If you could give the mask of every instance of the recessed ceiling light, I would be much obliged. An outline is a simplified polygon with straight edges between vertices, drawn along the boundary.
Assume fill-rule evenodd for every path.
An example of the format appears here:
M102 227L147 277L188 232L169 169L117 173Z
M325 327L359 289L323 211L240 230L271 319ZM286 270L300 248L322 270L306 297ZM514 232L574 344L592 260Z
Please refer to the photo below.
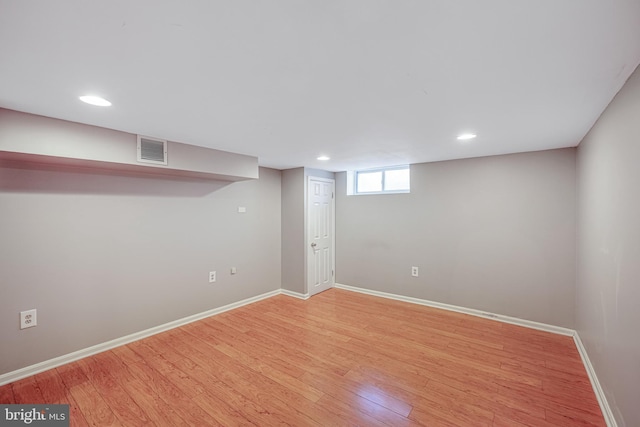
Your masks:
M317 160L324 161L330 160L330 157L326 156L322 155L324 156L321 156L317 157Z
M464 133L466 134L462 134L457 137L457 140L462 140L460 141L468 140L476 138L477 135L472 133Z
M84 95L86 96L80 96L79 99L84 102L92 105L99 106L109 106L113 105L107 100L101 97L88 95Z

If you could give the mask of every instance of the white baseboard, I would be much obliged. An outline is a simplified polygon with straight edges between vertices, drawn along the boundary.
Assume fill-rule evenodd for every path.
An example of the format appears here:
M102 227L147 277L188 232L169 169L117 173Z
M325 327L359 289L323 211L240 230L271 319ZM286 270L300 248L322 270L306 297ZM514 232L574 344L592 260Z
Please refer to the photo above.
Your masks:
M106 351L165 331L237 308L277 295L281 294L282 290L279 289L200 313L157 326L119 338L70 353L7 373L0 375L0 386L9 383L22 379L68 363Z
M617 427L617 423L600 384L592 364L591 363L586 350L576 330L573 338L584 365L599 404L608 427Z
M281 289L281 294L293 297L304 300L307 300L310 296L308 293L304 294L284 289Z
M410 303L432 307L481 317L530 328L568 336L573 336L575 332L574 330L562 327L507 316L459 306L442 303L416 298L361 288L336 283L335 287L341 289L402 301Z
M586 350L581 341L577 331L567 328L491 313L484 312L479 310L410 297L336 283L335 287L341 289L416 304L472 315L487 318L498 321L557 334L573 337L574 342L581 357L606 423L608 427L618 427L603 390L598 380L594 369L589 360Z

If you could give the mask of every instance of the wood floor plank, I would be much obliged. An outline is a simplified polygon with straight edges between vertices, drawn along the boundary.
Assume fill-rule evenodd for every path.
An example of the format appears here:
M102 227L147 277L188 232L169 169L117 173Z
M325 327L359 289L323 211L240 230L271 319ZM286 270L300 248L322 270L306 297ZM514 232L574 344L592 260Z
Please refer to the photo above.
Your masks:
M318 407L324 411L334 414L339 418L335 425L352 425L375 426L409 426L415 424L410 420L395 413L369 400L347 392L342 397L344 399L336 399L326 394L318 403Z
M177 368L188 375L197 382L195 389L205 391L210 390L216 387L221 380L216 376L217 372L212 372L210 364L202 366L198 364L193 360L187 356L176 351L172 347L168 346L162 336L154 336L152 345L157 351L161 352L163 358L170 362Z
M77 403L64 384L56 369L52 369L38 374L34 376L42 393L45 402L55 404L69 404L70 426L89 426Z
M145 413L150 420L156 425L160 427L164 425L179 426L185 426L190 425L173 409L173 405L167 404L152 388L149 384L132 377L121 384L123 387L136 403Z
M561 424L559 425L544 419L539 418L531 415L526 412L504 406L498 409L494 414L494 423L499 420L499 425L505 425L509 426L512 425L517 426L524 425L528 427L565 427Z
M77 362L97 391L108 404L110 408L123 425L151 426L154 425L138 405L121 385L117 380L117 374L109 369L104 354L99 354L94 357L83 359Z
M7 385L0 386L0 403L3 404L15 404L15 400L13 394L12 388L12 384L5 384Z
M37 381L34 376L13 382L12 384L12 388L15 404L37 404L46 403L46 402L38 385Z
M429 408L440 414L440 416L453 422L471 422L471 419L477 426L484 425L490 426L493 420L494 412L486 406L482 405L487 401L476 397L469 397L451 387L441 384L440 387L433 387L440 383L433 381L427 384L420 394L420 398L413 403L414 407L423 408Z
M221 338L216 329L210 328L209 324L199 324L188 331L200 339L210 342L217 342L216 348L221 349L227 349L228 352L232 352L240 357L247 357L253 360L246 360L244 364L266 365L274 368L288 375L298 378L305 371L295 364L287 362L277 350L268 342L246 339L246 335L242 334L237 336L233 339L229 339L229 337ZM213 338L218 338L218 341L214 341Z
M426 426L441 426L464 427L474 426L475 427L490 427L492 422L485 419L479 419L464 412L460 412L456 409L447 408L435 402L426 401L415 406L409 416L410 419Z
M153 347L149 345L149 340L142 341L129 344L128 347L138 354L144 359L145 363L160 373L177 388L188 397L192 398L199 394L205 392L206 388L190 375L184 372L167 360L160 354L155 351Z
M508 361L501 363L500 367L504 370L514 372L524 372L539 377L543 382L543 389L545 389L545 384L558 384L573 389L577 389L591 394L592 387L586 375L577 375L566 372L548 369L544 366L537 365L533 365L523 362Z
M395 395L398 394L402 396L406 393L411 394L415 390L421 389L430 381L419 376L409 375L405 373L392 373L378 366L359 365L346 373L343 377L352 379L361 383L371 383L382 388L389 388L391 393Z
M44 401L48 403L57 404L67 403L67 390L61 377L55 369L52 369L38 374L33 377L37 382L42 394Z
M558 426L577 427L606 427L606 424L601 416L594 415L587 412L577 410L570 408L564 408L559 411L551 410L550 409L546 410L546 419L550 422Z
M350 401L345 396L352 398L356 395L388 410L405 417L411 412L412 406L400 397L387 392L371 382L367 381L359 382L347 376L342 377L334 374L314 374L307 373L303 376L303 380L321 389L327 394L332 396L337 401Z
M143 383L149 386L153 394L159 397L165 404L170 406L180 418L190 425L208 425L215 426L222 425L197 405L187 396L176 387L167 379L157 371L146 364L142 363L138 363L128 366L130 374Z
M332 288L305 301L280 295L134 342L1 387L0 403L69 403L72 426L132 425L165 426L281 426L324 426L363 425L367 426L524 427L605 426L604 421L584 367L572 338L462 314Z
M66 401L65 403L69 404L70 420L70 427L88 427L89 425L81 409L76 401L67 389L66 395L67 393Z
M246 407L240 407L236 409L223 400L212 394L207 391L193 398L194 403L196 404L223 426L254 426L258 425L249 420ZM264 425L275 425L265 420Z
M328 361L324 358L315 357L316 355L302 351L299 347L293 348L291 346L283 345L282 340L272 340L256 339L245 334L232 341L226 341L224 342L240 351L255 354L261 358L269 359L272 364L288 374L298 378L306 371L320 369L336 371L342 374L346 372L344 368L332 361Z
M519 398L521 396L503 396L498 393L470 393L459 390L446 383L435 381L430 381L426 387L430 392L445 396L451 399L465 402L475 408L479 408L494 412L504 407L525 412L533 417L541 419L545 419L545 410L543 406L538 406L535 401Z
M290 420L293 425L313 425L314 421L291 407L301 408L305 407L306 403L312 403L307 399L271 380L255 373L217 350L212 345L189 338L186 334L171 331L159 339L169 340L176 350L197 364L218 380L241 392L244 396L265 408L269 408L269 412L281 418Z
M229 357L241 362L247 367L284 386L292 390L311 401L316 402L325 394L311 385L293 376L274 368L266 363L262 362L260 358L250 356L237 350L230 346L225 344L220 344L215 346L217 350L223 353Z
M280 335L275 335L263 330L253 330L246 333L244 339L248 345L261 345L286 356L291 362L306 370L318 367L327 368L338 373L345 373L350 367L354 365L353 361L357 359L357 355L366 353L369 349L356 349L350 342L316 341L308 339L309 335L305 338L299 338L289 335L285 339Z
M117 418L106 401L102 397L91 383L80 383L69 388L69 392L77 404L83 416L89 425L104 426L124 426ZM62 371L61 375L64 381L66 371Z
M526 424L516 421L505 416L501 414L495 414L494 418L493 427L533 427L530 425Z
M315 402L322 396L322 392L318 391L308 385L303 383L296 378L278 370L259 360L254 359L254 361L239 357L240 353L235 351L231 351L229 346L224 347L219 343L208 341L193 340L193 343L204 353L212 353L220 356L218 360L229 365L232 370L241 370L248 376L267 379L272 383L279 384L283 388L278 388L282 393L287 394L286 399L291 398L290 393L294 393ZM186 331L192 336L197 338L198 334L192 330ZM222 347L233 355L226 354L217 347ZM256 373L261 374L256 377Z

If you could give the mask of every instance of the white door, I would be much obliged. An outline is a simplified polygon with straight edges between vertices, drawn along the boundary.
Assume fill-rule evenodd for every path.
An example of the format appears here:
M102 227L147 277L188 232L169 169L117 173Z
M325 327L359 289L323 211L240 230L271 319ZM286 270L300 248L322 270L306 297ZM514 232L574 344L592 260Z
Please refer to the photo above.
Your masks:
M335 211L334 198L335 181L328 179L309 177L307 192L307 289L309 294L313 295L333 287L334 283L334 266L335 262L334 251L334 232L335 226L334 215Z

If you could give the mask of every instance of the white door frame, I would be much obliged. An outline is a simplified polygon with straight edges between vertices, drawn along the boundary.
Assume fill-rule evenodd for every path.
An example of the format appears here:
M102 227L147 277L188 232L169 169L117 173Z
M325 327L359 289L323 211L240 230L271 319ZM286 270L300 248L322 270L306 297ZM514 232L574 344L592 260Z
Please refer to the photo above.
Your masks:
M305 183L305 193L306 197L305 204L305 233L304 237L305 247L305 262L306 292L310 296L335 286L335 179L324 178L313 176L308 176ZM310 185L312 181L316 181L330 183L332 191L331 208L331 255L330 260L332 273L329 287L318 289L314 289L311 281L310 267L309 263L310 253L313 249L309 237L311 231L309 218L310 212L311 195L309 191Z

